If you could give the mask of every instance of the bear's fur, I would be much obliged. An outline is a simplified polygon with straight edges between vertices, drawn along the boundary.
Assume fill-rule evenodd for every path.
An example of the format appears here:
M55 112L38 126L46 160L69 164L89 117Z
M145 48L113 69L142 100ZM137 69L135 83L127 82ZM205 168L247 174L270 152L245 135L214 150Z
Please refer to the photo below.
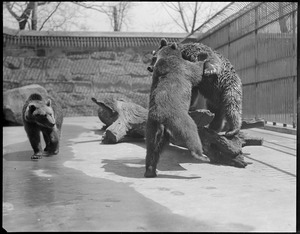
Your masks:
M207 107L211 112L215 113L215 117L208 127L218 132L224 130L224 120L226 120L228 129L225 135L228 136L232 136L238 133L241 127L242 117L242 83L234 68L229 60L216 51L205 45L200 43L178 44L183 59L193 62L200 61L208 61L212 66L208 72L204 72L203 78L197 87L193 87L192 94L191 109L194 106L199 95L198 90L207 100ZM152 62L148 68L149 72L150 71L157 58L158 53L167 43L161 43L159 49L153 53L153 57Z
M43 98L39 93L34 93L29 96L24 105L22 111L22 116L24 127L34 152L31 158L36 159L40 158L44 155L57 154L59 151L59 145L61 133L61 129L63 121L63 115L61 107L51 98ZM41 144L40 132L42 132L46 146L43 153Z
M166 46L157 53L157 59L155 64L153 73L148 116L146 128L146 143L147 147L146 160L146 168L145 177L156 177L156 168L160 154L164 146L169 143L169 138L173 137L186 144L191 153L194 157L208 163L209 160L203 153L201 141L197 131L197 127L195 123L188 113L190 104L192 87L196 85L201 81L204 63L203 62L193 63L183 59L181 56L181 52L175 43L169 46Z

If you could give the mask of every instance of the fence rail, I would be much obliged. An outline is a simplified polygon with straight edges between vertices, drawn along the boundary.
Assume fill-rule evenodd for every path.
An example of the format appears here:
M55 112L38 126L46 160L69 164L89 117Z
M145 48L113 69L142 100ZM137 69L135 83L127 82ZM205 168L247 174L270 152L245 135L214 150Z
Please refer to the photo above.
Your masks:
M264 118L266 121L291 125L296 129L297 115L297 99L296 95L297 79L297 25L298 3L294 2L254 2L252 3L236 3L231 5L231 12L236 7L238 10L242 4L244 8L213 28L207 28L210 24L210 22L200 27L203 33L198 41L219 51L231 61L242 80L243 86L243 118ZM215 17L212 21L218 21Z

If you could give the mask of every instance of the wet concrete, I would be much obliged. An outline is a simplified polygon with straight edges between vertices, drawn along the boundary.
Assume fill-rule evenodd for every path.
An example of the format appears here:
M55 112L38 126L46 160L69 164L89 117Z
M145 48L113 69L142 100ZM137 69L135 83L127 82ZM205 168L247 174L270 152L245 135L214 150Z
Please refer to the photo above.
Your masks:
M254 162L245 169L198 163L185 149L169 146L162 156L158 168L158 178L144 178L145 145L143 141L122 143L115 145L104 145L100 143L102 125L97 117L66 118L64 122L62 143L59 155L43 158L37 161L31 161L32 151L23 127L3 127L3 227L8 231L187 231L206 232L229 231L236 232L259 231L281 231L292 232L296 230L296 136L276 133L260 129L248 130L249 134L265 137L265 146L244 147L244 152L249 153L246 160Z

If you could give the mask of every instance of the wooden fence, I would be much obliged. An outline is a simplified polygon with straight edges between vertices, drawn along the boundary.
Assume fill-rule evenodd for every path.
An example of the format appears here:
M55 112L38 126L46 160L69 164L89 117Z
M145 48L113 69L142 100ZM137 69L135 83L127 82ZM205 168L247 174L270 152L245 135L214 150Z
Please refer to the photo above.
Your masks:
M240 9L232 16L210 28L207 27L217 21L217 17L199 28L202 33L199 39L200 42L209 46L219 51L231 61L242 80L243 86L243 118L264 118L267 122L282 123L284 126L291 125L296 129L297 115L297 48L297 26L298 2L253 2ZM222 15L226 14L226 10L229 12L229 8L224 11ZM242 3L236 2L236 6ZM234 9L234 3L230 9Z

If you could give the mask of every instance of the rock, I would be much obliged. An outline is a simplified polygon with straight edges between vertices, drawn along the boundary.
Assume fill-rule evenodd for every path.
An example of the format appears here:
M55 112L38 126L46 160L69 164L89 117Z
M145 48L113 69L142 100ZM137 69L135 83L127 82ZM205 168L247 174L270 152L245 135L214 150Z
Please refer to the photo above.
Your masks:
M37 92L43 95L47 96L48 94L46 90L46 89L39 85L34 84L21 87L8 90L3 93L3 115L4 121L3 125L14 126L19 126L23 125L22 116L22 109L24 104L27 99L32 93Z

